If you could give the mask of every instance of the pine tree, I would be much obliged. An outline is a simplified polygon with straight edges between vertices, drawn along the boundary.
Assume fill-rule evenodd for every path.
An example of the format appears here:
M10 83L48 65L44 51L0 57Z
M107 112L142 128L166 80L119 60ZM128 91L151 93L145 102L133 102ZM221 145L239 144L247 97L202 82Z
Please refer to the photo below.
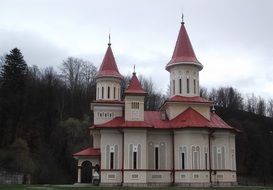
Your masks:
M11 144L16 138L22 117L24 101L24 94L27 77L27 65L24 59L22 54L18 48L15 48L10 51L10 53L6 55L4 59L4 63L1 69L1 78L0 85L1 83L0 90L0 116L1 114L0 121L0 146L3 145Z
M3 88L6 90L10 90L15 93L19 93L23 91L27 74L27 65L24 59L22 54L18 48L15 48L10 51L10 54L7 54L5 57L3 68L1 72Z

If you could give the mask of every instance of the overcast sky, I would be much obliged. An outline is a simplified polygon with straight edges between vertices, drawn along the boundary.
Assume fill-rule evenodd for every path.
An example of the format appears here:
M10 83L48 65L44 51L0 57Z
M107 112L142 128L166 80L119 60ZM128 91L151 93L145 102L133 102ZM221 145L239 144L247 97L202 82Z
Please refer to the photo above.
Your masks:
M18 47L22 52L28 65L37 65L42 68L49 66L57 67L69 56L74 56L93 62L98 68L101 63L107 47L109 30L111 34L112 48L121 73L125 75L131 73L135 64L137 73L153 79L156 83L158 90L166 91L169 80L169 73L165 70L165 66L171 58L180 26L182 9L183 9L186 28L197 57L204 67L200 74L200 82L202 86L209 88L223 86L232 86L244 93L253 93L268 98L273 97L273 0L190 0L186 1L180 0L137 0L133 1L125 0L96 0L0 0L0 55L7 53L14 47Z

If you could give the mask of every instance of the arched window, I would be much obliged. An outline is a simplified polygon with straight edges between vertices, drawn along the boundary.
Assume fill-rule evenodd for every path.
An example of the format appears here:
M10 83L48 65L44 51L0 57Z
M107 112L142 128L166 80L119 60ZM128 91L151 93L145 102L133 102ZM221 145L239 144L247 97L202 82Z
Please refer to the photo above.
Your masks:
M104 87L102 87L102 99L104 99Z
M187 93L191 92L190 91L189 82L189 78L187 78Z
M108 85L107 94L107 98L110 99L110 87Z
M179 148L180 163L180 168L183 170L187 168L187 150L186 146L183 146Z
M139 102L132 102L131 107L133 109L139 109Z
M208 170L208 149L206 145L204 148L204 169L207 170Z
M131 144L129 146L129 168L132 169L141 169L141 145L139 144L135 145Z
M106 169L117 169L118 167L118 146L116 145L112 146L108 145L106 145Z
M116 98L116 88L115 86L113 92L115 93L113 95L115 100Z
M200 147L198 146L192 146L192 169L200 169Z
M180 77L179 82L179 92L181 95L182 91L182 79Z
M221 147L214 147L213 150L213 155L214 169L225 169L225 147L223 146Z

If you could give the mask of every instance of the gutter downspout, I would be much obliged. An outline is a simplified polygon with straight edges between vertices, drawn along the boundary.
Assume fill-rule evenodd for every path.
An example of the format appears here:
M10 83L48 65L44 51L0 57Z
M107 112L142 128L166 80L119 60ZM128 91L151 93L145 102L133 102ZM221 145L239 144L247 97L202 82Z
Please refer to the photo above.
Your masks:
M212 186L212 166L211 162L212 164L211 149L211 138L214 132L215 132L214 130L210 130L208 136L208 145L209 159L209 174L210 172L209 178L210 182L210 186Z
M174 131L172 131L172 150L173 156L172 154L173 160L172 173L173 175L172 184L174 187L175 183L175 155L174 140Z

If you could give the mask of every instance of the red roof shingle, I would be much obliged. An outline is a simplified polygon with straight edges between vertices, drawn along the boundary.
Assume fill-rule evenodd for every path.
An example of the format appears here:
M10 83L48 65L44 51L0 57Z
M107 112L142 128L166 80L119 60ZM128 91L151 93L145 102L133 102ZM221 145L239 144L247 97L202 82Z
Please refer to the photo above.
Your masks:
M193 49L189 38L185 27L184 22L182 22L178 36L176 43L176 45L173 53L172 58L167 65L166 67L167 71L169 67L173 65L178 63L180 64L184 62L189 63L189 62L194 64L198 66L201 70L203 68L202 64L198 61L195 54Z
M122 79L123 78L121 74L119 72L114 56L111 48L111 44L109 44L105 55L102 63L96 77L98 78L101 77L114 77Z
M87 148L83 150L81 150L81 151L74 154L72 155L75 156L100 156L101 154L100 149L98 148Z
M213 102L199 96L189 97L177 95L175 96L174 96L166 101L169 102L183 102L198 103L209 103L209 104L213 103Z
M131 79L128 87L126 91L124 92L127 94L139 94L144 95L148 93L146 92L145 92L140 83L137 77L135 72L133 72L133 75Z
M213 114L212 112L210 116L211 120L209 120L192 108L190 107L181 113L173 119L171 120L165 119L167 120L162 120L161 117L161 112L157 111L145 111L144 114L144 121L125 121L123 117L117 117L110 121L104 124L96 125L92 126L95 128L147 128L164 129L168 129L191 128L207 128L230 129L234 129L226 123L218 116L214 113Z

